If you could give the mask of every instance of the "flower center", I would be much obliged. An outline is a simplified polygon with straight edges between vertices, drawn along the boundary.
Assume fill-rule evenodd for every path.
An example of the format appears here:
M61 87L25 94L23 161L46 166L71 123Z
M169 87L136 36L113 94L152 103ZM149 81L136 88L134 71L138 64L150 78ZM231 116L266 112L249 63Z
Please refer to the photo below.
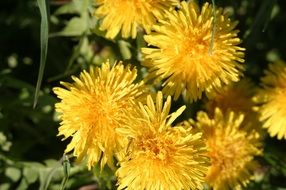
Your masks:
M195 59L194 61L197 59L201 58L205 58L206 55L208 55L208 51L209 51L210 44L209 40L205 40L201 38L203 37L199 35L195 36L192 36L188 38L187 38L184 49L185 49L186 54L187 54L190 60Z
M109 119L112 118L116 112L117 106L116 107L116 102L112 101L112 97L107 95L105 96L94 94L89 94L85 96L83 96L82 104L79 109L81 109L83 114L81 115L83 116L82 121L87 121L90 127L91 126L99 126L97 125L103 126L107 126L105 125L111 126L112 123L109 122L113 122Z
M137 146L139 149L139 150L152 159L157 160L163 161L167 161L172 153L173 151L173 142L169 140L167 140L163 137L152 137L148 139L148 137L142 137L137 145Z
M234 139L231 137L221 137L224 139L217 137L218 139L214 138L214 141L210 142L208 142L208 147L210 147L210 150L209 155L211 159L212 165L218 169L223 172L228 171L237 167L235 163L236 163L236 160L241 160L240 158L244 157L244 150L243 150L246 146L244 139L238 137ZM241 163L239 164L243 164L245 163Z

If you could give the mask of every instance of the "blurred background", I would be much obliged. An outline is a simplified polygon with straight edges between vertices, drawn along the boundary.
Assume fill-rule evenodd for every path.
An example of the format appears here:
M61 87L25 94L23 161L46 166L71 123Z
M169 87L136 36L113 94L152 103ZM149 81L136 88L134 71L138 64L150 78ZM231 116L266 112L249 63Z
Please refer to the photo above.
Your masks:
M59 86L59 81L70 81L70 75L75 75L92 65L99 65L106 60L123 60L139 67L140 74L144 75L146 69L140 67L141 56L140 48L145 45L141 32L136 40L118 38L112 41L104 39L104 33L98 29L98 21L92 16L93 1L85 0L48 0L50 15L50 33L47 58L42 84L37 106L33 110L33 103L40 63L40 32L41 16L36 0L1 0L0 5L0 190L12 189L60 189L64 185L66 189L113 189L116 182L110 170L106 168L99 176L99 168L89 172L84 165L74 163L72 158L62 157L67 141L62 142L57 135L57 129L59 125L53 105L58 101L52 91L52 87ZM216 0L217 6L223 7L230 14L232 18L239 21L238 27L240 36L243 40L242 46L246 48L246 70L245 75L258 84L261 77L269 62L274 62L279 59L286 60L286 1L280 0ZM267 137L265 143L265 154L263 158L259 158L262 167L256 172L254 180L246 189L286 190L286 141ZM194 110L188 114L185 114L183 119L194 116L197 109L200 109L200 102L195 102L193 106ZM183 99L174 103L174 109L184 104ZM203 4L206 0L200 0L197 2Z

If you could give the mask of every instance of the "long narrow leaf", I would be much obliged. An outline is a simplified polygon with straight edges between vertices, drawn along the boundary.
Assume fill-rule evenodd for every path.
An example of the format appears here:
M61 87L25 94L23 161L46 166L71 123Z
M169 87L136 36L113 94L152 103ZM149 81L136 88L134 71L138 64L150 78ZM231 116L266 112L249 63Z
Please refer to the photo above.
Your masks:
M272 16L271 16L276 3L277 3L277 0L273 0L272 3L273 4L270 4L268 11L268 15L265 21L262 32L265 32L272 18Z
M246 48L252 45L256 44L257 40L258 40L264 35L266 35L262 33L265 32L266 29L271 19L271 14L274 7L276 3L276 0L264 0L263 2L262 0L258 11L255 17L255 19L250 29L250 32L245 35L244 37L246 42L245 45Z
M49 23L48 21L49 13L47 0L37 0L38 5L40 10L41 17L40 36L40 43L41 49L40 64L37 82L34 99L34 103L33 106L35 109L38 99L40 90L43 77L47 54L48 44Z

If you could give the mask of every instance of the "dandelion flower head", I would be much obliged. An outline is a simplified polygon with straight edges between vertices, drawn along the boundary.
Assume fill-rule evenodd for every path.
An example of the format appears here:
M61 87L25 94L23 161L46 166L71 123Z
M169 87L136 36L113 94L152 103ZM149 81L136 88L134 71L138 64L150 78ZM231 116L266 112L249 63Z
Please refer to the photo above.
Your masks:
M220 109L216 108L213 120L204 112L199 112L197 118L196 127L203 131L203 135L206 140L208 151L208 155L211 160L211 166L208 172L206 179L209 185L213 187L214 190L224 190L241 189L241 187L246 186L252 178L253 172L258 165L254 158L256 156L261 154L261 140L259 135L256 131L241 125L244 118L243 114L230 111L227 113L223 113Z
M215 10L215 18L212 6L207 3L204 4L201 10L196 3L192 1L188 3L183 1L181 4L181 9L177 11L167 11L165 20L160 20L158 24L153 27L154 32L144 36L144 38L148 44L155 47L141 48L146 60L145 66L149 67L151 72L150 77L155 78L159 80L163 80L163 93L173 95L176 100L181 94L185 95L187 100L196 100L201 98L202 92L220 88L224 84L228 84L233 81L238 81L243 67L240 63L244 61L244 48L239 47L241 41L238 37L238 30L234 30L238 22L233 22L224 14L222 9Z
M115 38L120 31L123 38L130 38L128 37L136 38L138 26L139 27L143 28L148 34L151 30L151 26L155 23L157 19L163 18L164 9L165 11L173 7L179 3L179 0L98 0L97 3L98 8L95 11L95 16L102 19L100 27L101 30L107 30L106 37L111 39Z
M88 169L100 162L102 168L106 163L113 168L113 154L121 147L125 145L122 139L114 130L123 123L126 116L126 112L132 112L133 106L137 100L142 94L143 83L133 84L137 74L136 68L132 69L128 66L126 67L120 62L111 67L109 62L102 63L102 68L96 67L91 67L89 72L83 71L79 77L72 76L73 83L62 82L63 87L57 87L53 89L55 93L61 101L56 104L56 110L60 115L61 123L58 136L63 135L65 140L71 136L71 141L64 152L69 152L73 150L73 154L80 160L86 158L88 162Z
M172 122L182 113L185 107L182 107L175 112L169 115L171 100L170 95L165 103L163 103L163 95L159 92L154 103L152 97L148 96L146 105L139 104L136 119L132 119L130 124L125 128L119 128L119 132L131 139L126 153L126 157L120 163L120 167L116 173L118 177L119 189L134 189L139 190L144 189L148 190L171 189L202 189L202 183L208 168L208 158L205 156L206 152L206 148L201 137L202 133L194 133L191 129L180 126L171 127Z
M252 109L255 105L254 101L252 99L256 92L256 88L253 82L249 79L243 79L238 82L233 83L230 85L224 86L221 90L217 91L212 91L214 92L209 95L209 99L206 103L206 107L210 116L213 116L216 107L219 107L222 112L225 113L230 110L235 112L237 113L239 112L245 114L245 117L243 123L247 123L251 122L256 126L260 126L258 119L258 114Z
M268 129L268 131L271 137L277 136L278 139L286 139L286 82L285 84L286 78L286 66L285 62L279 61L269 65L269 69L265 71L265 76L261 79L263 88L259 90L257 94L253 99L258 105L257 110L260 115L260 119L263 123L263 127Z

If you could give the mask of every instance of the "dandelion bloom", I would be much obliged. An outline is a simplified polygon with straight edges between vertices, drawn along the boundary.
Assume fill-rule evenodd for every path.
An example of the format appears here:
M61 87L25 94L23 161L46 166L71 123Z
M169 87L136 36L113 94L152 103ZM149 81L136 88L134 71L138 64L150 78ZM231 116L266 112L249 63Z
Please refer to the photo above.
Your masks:
M186 106L182 107L175 112L169 115L171 100L170 95L165 103L163 103L163 94L158 92L155 104L150 96L147 97L147 105L140 104L135 118L131 120L131 123L124 128L118 128L119 131L130 139L129 145L126 151L126 158L120 161L120 167L117 171L119 189L134 189L138 190L181 189L202 189L202 183L208 168L208 158L205 156L206 152L206 148L201 137L202 133L194 133L191 129L180 126L171 127L172 122L182 113Z
M65 87L57 87L53 89L55 93L61 101L56 104L56 111L60 113L61 124L58 135L63 135L65 139L71 137L71 141L64 152L69 152L73 150L73 154L80 160L87 158L89 169L100 161L102 167L107 163L111 168L113 165L113 154L123 145L120 136L116 134L115 129L122 124L126 116L126 112L131 112L135 101L139 98L142 92L143 83L133 84L137 74L136 68L126 67L120 62L111 67L109 62L102 63L102 68L96 67L91 67L89 72L83 71L79 77L72 76L74 83L68 83L64 82L60 83Z
M242 126L244 115L240 113L238 114L231 111L223 114L220 109L216 108L214 118L210 118L205 112L198 112L197 121L195 124L197 128L203 131L203 136L206 140L208 151L208 155L211 159L211 166L208 172L206 179L210 186L212 186L214 190L222 190L241 189L242 186L246 186L249 182L253 175L253 171L258 167L257 163L254 159L254 157L262 153L261 146L261 140L259 134L254 130L246 126Z
M153 27L154 32L144 36L144 38L148 44L155 47L145 48L141 48L146 60L145 66L149 67L151 72L150 77L155 78L159 80L163 79L163 93L174 95L175 100L183 93L187 100L195 100L199 99L204 91L210 92L214 89L218 89L224 84L239 80L243 66L240 62L244 62L244 48L238 47L241 41L237 36L239 31L235 29L237 22L233 22L224 14L222 9L215 10L215 20L213 23L213 8L206 2L200 10L197 4L192 1L190 3L182 2L180 11L167 11L165 20L160 20L159 24Z
M286 82L285 84L286 78L286 64L281 61L269 65L269 69L265 73L266 75L261 79L263 84L263 89L260 89L258 93L254 98L254 101L260 105L257 108L257 110L260 114L260 120L264 122L263 127L268 129L268 131L271 137L277 136L278 139L286 139Z
M138 27L142 27L148 34L151 30L151 26L155 23L157 19L163 18L164 10L167 10L175 5L179 4L179 0L98 0L96 4L98 7L95 11L95 16L102 19L100 27L101 30L107 30L106 37L111 39L115 38L120 31L123 38L130 38L128 37L136 38L137 32Z
M253 82L249 79L244 79L240 81L223 87L222 89L218 91L213 91L210 96L209 94L209 99L206 103L206 107L210 116L213 116L216 107L219 107L222 112L225 113L230 110L235 112L237 113L239 112L245 114L245 117L244 122L248 123L251 122L256 126L260 126L259 122L258 115L253 109L255 105L254 101L252 99L256 92L256 88Z

